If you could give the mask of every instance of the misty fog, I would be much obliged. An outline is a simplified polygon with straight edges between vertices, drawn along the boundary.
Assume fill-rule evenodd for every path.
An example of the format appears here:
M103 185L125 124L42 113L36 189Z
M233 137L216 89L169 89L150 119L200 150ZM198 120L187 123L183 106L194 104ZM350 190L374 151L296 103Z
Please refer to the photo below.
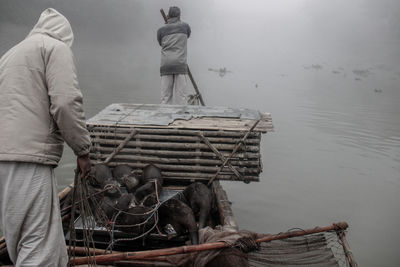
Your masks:
M44 8L53 7L67 17L73 29L75 38L72 50L76 60L79 81L84 97L85 111L88 119L111 103L131 102L136 103L160 103L160 48L156 39L156 30L164 24L159 9L175 5L182 9L181 19L191 26L192 34L188 41L188 63L205 101L208 106L244 107L272 113L275 132L263 135L262 154L264 169L259 184L224 183L240 228L266 233L278 233L294 227L309 228L344 220L349 223L348 241L359 266L397 266L400 261L397 241L400 237L400 104L400 2L395 0L322 1L318 0L183 1L83 0L0 0L0 56L24 38L30 32ZM75 159L70 150L66 150L57 172L60 189L71 182ZM229 71L222 76L218 72L222 67Z

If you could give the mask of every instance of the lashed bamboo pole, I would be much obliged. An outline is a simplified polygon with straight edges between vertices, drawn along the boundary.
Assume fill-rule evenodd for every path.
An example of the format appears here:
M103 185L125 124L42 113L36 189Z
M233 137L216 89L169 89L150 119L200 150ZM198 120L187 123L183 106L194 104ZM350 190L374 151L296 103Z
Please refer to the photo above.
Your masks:
M193 180L199 181L203 181L205 183L209 181L210 177L208 178L203 177L194 175L190 175L192 176L183 177L185 176L169 176L164 178L169 181L175 180L178 182L180 182L193 183ZM234 180L237 181L242 181L246 183L253 182L258 182L260 181L258 177L259 176L242 176L242 180ZM218 180L222 180L231 181L232 177L232 173L231 175L228 175L218 176Z
M113 251L101 249L91 248L89 248L89 251L90 255L101 255L114 254L121 253L123 252L113 250ZM78 246L71 248L75 253L77 255L87 255L88 253L88 248L86 247L76 247ZM151 260L156 260L163 261L167 260L165 256L161 256L159 257L152 257ZM69 248L66 249L69 251Z
M209 181L207 185L210 186L214 180L215 180L219 173L223 170L225 166L232 157L239 149L240 147L243 143L248 137L249 135L254 129L260 121L261 120L257 120L253 125L248 131L242 139L235 147L232 152L224 162L213 178Z
M205 172L214 173L221 169L219 168L221 167L206 166L174 165L160 164L156 164L158 168L159 168L163 171L165 170L176 171L197 172ZM135 163L125 162L119 161L121 162L113 162L109 163L109 166L113 167L123 163L135 168L141 168L145 167L148 163ZM236 169L245 175L248 174L259 174L261 169L257 168L238 168ZM224 167L223 170L229 172L229 169L226 167Z
M174 172L162 171L163 178L164 177L177 177L186 178L184 177L191 178L197 177L200 178L209 179L213 177L215 175L212 173L208 173L210 174L204 173L194 173L178 172ZM218 176L219 179L231 179L232 174L226 174L220 173ZM258 176L253 176L245 175L247 176L242 176L242 180L258 178Z
M175 141L184 142L195 142L199 139L194 136L170 135L164 135L138 134L134 137L142 140ZM121 133L117 133L109 132L105 133L99 132L91 132L90 134L92 138L111 139L115 140L116 139L124 139L128 135ZM239 137L233 138L235 137L207 137L208 140L213 143L231 143L235 144L240 141ZM246 140L246 144L259 144L261 140L260 137L257 137Z
M108 255L100 255L93 257L97 263L111 263L117 261L140 259L150 258L156 256L164 256L187 253L196 252L207 250L226 248L230 246L230 245L224 242L216 242L212 243L208 243L197 245L185 246L163 249L143 251L134 252L130 252L120 253ZM296 231L283 233L272 235L266 235L263 237L256 240L257 243L264 242L269 242L274 240L278 240L301 236L318 233L322 232L343 230L347 229L348 225L345 221L328 226L322 227L317 227L310 229ZM89 259L86 257L81 257L73 260L70 260L70 264L83 264L88 263Z
M173 267L175 266L169 263L169 262L151 259L145 259L141 260L123 261L121 261L115 262L115 265L113 265L113 267L116 266L123 267L156 267Z
M187 64L188 75L192 83L198 98L202 106L206 106L205 105L204 101L200 93L196 83L195 82L191 72L188 65ZM166 24L167 22L167 17L163 9L160 9L161 14L165 22Z
M121 153L133 155L137 154L146 155L150 155L162 157L164 156L171 157L185 158L190 157L217 157L213 152L197 151L186 151L164 150L149 149L131 148L126 147L121 150L120 154ZM246 153L236 153L232 159L244 159L242 158L251 159L260 159L260 153L244 152ZM91 152L93 154L99 152L102 154L101 152L112 152L115 148L107 147L92 147ZM219 152L225 157L230 156L230 152Z
M344 231L340 231L339 230L338 235L342 243L343 248L347 259L350 267L358 267L358 265L355 260L354 257L353 253L351 251L348 243L345 236L345 232Z
M61 191L58 193L59 201L62 201L69 193L74 185L74 183L72 183L69 185Z
M210 142L209 140L200 133L199 132L199 137L214 153L220 158L221 162L225 162L226 159L225 158ZM232 171L239 179L241 178L241 174L233 167L231 163L227 162L227 165ZM247 166L247 165L248 164L244 165Z
M109 156L103 163L106 164L108 164L117 153L125 146L134 135L138 133L139 132L135 129L134 128L128 136L126 136L125 140L121 143L119 145Z
M154 157L135 155L116 155L113 160L128 160L133 162L137 161L157 163L164 164L193 164L208 165L217 166L221 164L225 158L221 156L222 160L212 159L207 159L185 158L168 158ZM237 171L232 166L247 167L256 167L260 165L259 160L246 161L242 161L235 159L237 160L231 160L227 165L233 172ZM105 157L101 156L98 158L101 159ZM240 173L236 175L240 178Z
M185 120L176 120L167 126L163 126L157 125L156 127L159 129L181 129L200 130L217 131L221 130L228 131L246 131L245 127L255 119L252 119L224 118L224 120L219 120L211 118L198 118L187 121ZM106 117L107 115L103 116L99 121L90 125L100 125L106 127L115 128L115 119L119 120L118 119L118 114L117 114ZM261 133L273 132L274 130L272 123L272 121L267 121L263 118L262 124L257 127L254 131ZM131 124L127 121L128 122L119 122L117 127L122 127L127 128L131 127L140 128L154 129L155 126L135 124Z
M136 129L140 134L144 134L175 135L179 135L196 136L199 130L193 129L187 129L165 128L141 128L137 127ZM207 130L201 129L203 135L207 137L237 137L241 138L246 131L230 130L223 130L219 131L213 130ZM111 126L93 125L89 127L91 133L97 132L102 133L112 132L129 134L133 128L120 126L116 129L115 125ZM258 129L254 129L256 130L249 134L249 138L254 137L259 137L261 136L260 132L255 131Z
M91 255L97 255L110 254L123 253L118 251L113 251L100 249L90 248L89 251ZM86 247L81 247L75 246L77 247L67 248L68 252L69 251L73 250L77 255L86 255L88 252L88 248Z
M203 144L189 143L184 143L162 142L158 142L136 141L131 141L124 144L130 147L153 148L159 148L182 149L209 149L207 145ZM115 140L107 139L93 138L91 142L98 143L105 145L115 145ZM215 144L215 147L219 150L231 150L237 147L233 144ZM250 146L246 146L246 152L259 152L260 149L259 146L254 146L248 145Z

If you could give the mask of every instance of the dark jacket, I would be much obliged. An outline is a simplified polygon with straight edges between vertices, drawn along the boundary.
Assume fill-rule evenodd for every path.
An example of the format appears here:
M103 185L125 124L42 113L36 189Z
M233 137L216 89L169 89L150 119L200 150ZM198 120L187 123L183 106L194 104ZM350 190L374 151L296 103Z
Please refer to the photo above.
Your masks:
M189 38L191 31L190 27L187 23L180 21L179 16L169 18L166 25L160 28L157 33L157 39L161 47L161 59L160 74L162 75L183 74L187 74L187 38Z

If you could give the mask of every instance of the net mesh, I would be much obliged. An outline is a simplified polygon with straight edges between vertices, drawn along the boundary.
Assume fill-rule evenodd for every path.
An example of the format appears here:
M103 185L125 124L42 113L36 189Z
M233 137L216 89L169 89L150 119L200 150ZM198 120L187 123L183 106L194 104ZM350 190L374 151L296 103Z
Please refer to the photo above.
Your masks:
M347 262L343 247L335 231L308 235L300 237L296 237L280 240L276 240L266 243L264 242L260 244L260 250L249 253L248 256L250 266L254 267L263 266L338 266L340 267L349 266Z

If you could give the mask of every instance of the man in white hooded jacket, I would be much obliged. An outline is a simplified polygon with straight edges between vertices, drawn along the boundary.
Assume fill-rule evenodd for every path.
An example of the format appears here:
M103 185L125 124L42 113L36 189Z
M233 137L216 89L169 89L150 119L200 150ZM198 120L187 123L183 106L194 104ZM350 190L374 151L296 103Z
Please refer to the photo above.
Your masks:
M62 229L56 183L53 170L61 158L64 140L71 147L77 157L77 163L83 178L90 170L90 162L89 158L90 140L82 107L82 94L79 88L71 47L73 40L72 29L67 19L54 9L49 8L42 13L37 23L26 38L3 55L0 59L0 211L1 225L5 238L9 255L15 266L67 266L68 258Z

